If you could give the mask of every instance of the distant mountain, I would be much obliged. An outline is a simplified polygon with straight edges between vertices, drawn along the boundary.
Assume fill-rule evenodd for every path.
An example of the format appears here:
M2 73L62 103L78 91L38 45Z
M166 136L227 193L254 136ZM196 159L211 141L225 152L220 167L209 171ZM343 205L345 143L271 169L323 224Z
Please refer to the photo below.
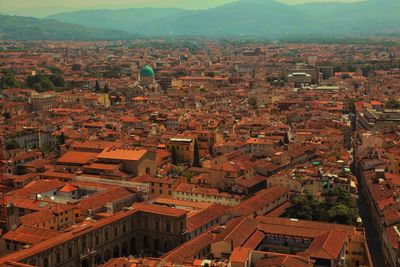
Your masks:
M107 9L95 10L86 10L73 12L62 13L46 17L49 19L53 19L65 22L79 24L91 27L118 29L123 31L135 33L142 32L142 28L146 26L149 23L158 19L175 15L187 12L186 10L174 8L134 8L132 9L108 10Z
M165 34L188 35L261 35L275 37L306 34L344 35L359 34L391 34L400 32L400 0L369 0L353 3L315 3L291 6L272 0L240 0L236 2L205 10L193 11L178 9L169 9L151 8L116 10L91 10L58 14L48 17L59 21L81 24L86 26L117 29L133 33L167 35Z
M75 24L66 23L53 20L49 20L37 19L29 17L13 16L4 16L0 15L0 39L31 40L87 40L110 39L124 39L133 38L132 34L116 30L107 29L91 28Z
M161 35L201 35L205 36L254 35L276 38L305 35L312 36L342 36L388 34L400 34L400 0L366 0L361 2L347 3L314 3L290 6L274 0L239 0L239 1L204 10L193 11L180 9L144 8L113 10L90 10L57 14L47 18L70 23L80 24L89 27L96 27L112 29L138 34ZM103 30L103 34L112 34ZM110 36L120 35L120 32Z
M295 7L300 10L320 23L324 24L326 29L330 29L334 33L355 34L385 34L400 33L400 0L368 0L364 1L351 3L314 3L299 5Z
M246 35L250 34L275 35L289 34L303 27L311 26L313 22L310 18L302 12L292 7L273 0L243 0L211 9L188 12L174 16L163 18L148 24L143 30L153 33L159 34L164 33L206 35Z

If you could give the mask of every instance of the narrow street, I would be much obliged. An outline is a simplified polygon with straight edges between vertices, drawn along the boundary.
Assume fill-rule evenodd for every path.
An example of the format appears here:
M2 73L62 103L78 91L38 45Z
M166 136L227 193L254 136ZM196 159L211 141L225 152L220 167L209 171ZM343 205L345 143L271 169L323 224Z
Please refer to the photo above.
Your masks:
M362 219L366 234L368 245L374 266L375 267L382 267L386 265L384 265L383 256L380 247L378 243L377 237L379 233L376 233L372 226L371 220L366 205L362 200L363 199L359 199L358 204L358 208Z

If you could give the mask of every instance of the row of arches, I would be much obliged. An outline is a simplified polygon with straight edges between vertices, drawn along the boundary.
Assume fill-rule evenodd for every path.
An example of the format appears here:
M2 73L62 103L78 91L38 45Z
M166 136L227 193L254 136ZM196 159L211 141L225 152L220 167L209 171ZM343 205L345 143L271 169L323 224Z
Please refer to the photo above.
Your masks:
M162 240L158 238L153 238L151 242L150 239L148 236L144 236L142 241L143 245L143 249L146 251L161 252L165 252L169 251L172 247L172 244L170 240Z
M173 249L174 246L172 241L168 238L152 237L148 235L137 237L126 238L118 242L111 243L96 251L90 249L85 240L82 241L82 245L79 249L80 257L85 251L89 254L81 260L78 266L85 267L100 265L108 261L112 258L125 257L132 255L144 254L145 255L159 255ZM53 263L54 254L49 254L44 257L42 262L44 267L50 267ZM94 255L90 255L90 253L94 253Z

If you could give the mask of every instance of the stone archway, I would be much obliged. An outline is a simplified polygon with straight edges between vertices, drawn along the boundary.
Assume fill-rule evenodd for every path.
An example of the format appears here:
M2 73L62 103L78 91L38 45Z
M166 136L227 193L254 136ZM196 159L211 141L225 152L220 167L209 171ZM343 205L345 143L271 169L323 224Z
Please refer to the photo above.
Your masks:
M105 250L104 255L104 261L106 262L110 260L111 258L111 253L110 249L106 249L108 250Z
M46 256L46 258L44 258L43 265L45 267L49 267L49 260Z
M97 254L95 257L95 265L99 265L102 264L102 255L101 254Z
M136 240L133 236L130 241L130 251L132 255L135 255L136 253Z
M149 247L149 240L148 236L144 236L143 239L143 247L144 249L148 249Z
M153 246L155 252L156 250L156 252L160 250L160 242L158 238L155 238L153 241Z
M128 256L128 242L126 241L124 241L122 245L122 249L121 252L122 256Z
M117 258L120 257L120 250L118 245L116 245L115 247L114 245L113 252L113 258Z
M170 250L171 246L170 242L171 243L169 240L165 240L163 246L163 252L166 252Z

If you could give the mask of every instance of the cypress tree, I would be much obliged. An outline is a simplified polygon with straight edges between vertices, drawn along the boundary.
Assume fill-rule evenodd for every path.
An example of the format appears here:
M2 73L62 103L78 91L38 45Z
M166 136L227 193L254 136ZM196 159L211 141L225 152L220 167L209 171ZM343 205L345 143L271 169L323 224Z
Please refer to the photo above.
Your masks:
M104 93L108 93L110 90L107 83L106 85L105 83L104 89Z
M100 85L98 81L96 80L95 88L95 92L98 93L101 91Z
M65 144L66 137L65 136L63 131L59 137L59 143L62 144L60 145Z
M284 144L288 144L290 142L289 138L288 133L285 133L284 138Z
M177 165L178 163L177 156L177 152L175 147L173 146L171 150L172 156L172 163L173 165Z
M194 147L194 157L193 166L197 167L201 167L200 161L199 148L197 140L195 140Z

